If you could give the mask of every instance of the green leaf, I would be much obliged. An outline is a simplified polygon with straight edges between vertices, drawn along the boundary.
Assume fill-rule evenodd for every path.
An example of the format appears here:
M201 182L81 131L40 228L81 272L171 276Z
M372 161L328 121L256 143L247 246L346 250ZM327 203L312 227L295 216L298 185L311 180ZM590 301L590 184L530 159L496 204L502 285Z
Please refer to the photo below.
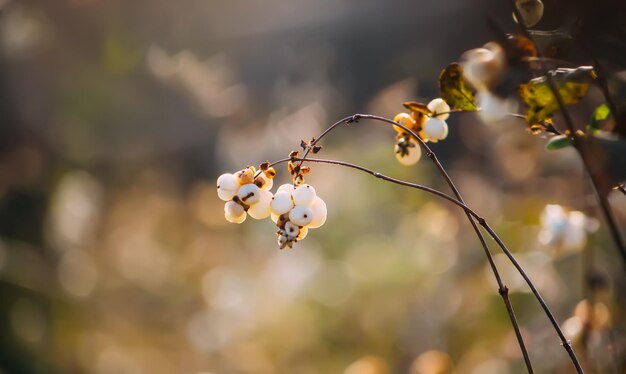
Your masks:
M610 115L610 109L607 104L602 104L596 108L590 119L590 123L587 127L587 132L594 133L601 130L599 122L607 119Z
M476 91L464 77L461 65L457 63L452 63L442 70L439 79L439 85L440 95L452 109L467 111L477 111L477 106L475 97Z
M609 116L611 112L609 106L606 104L602 104L596 108L594 112L594 118L597 122L598 121L606 120Z
M573 144L571 139L568 136L564 135L559 135L552 137L548 142L546 146L547 150L556 150L570 146Z

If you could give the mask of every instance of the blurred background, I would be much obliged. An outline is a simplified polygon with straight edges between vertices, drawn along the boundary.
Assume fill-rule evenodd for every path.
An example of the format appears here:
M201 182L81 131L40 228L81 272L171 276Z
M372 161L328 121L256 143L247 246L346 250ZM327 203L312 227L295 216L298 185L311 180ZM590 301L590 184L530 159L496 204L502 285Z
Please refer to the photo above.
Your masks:
M218 175L285 156L339 118L358 112L393 117L407 100L427 102L436 96L439 71L466 51L495 38L488 17L506 32L515 30L508 1L265 0L106 1L102 0L0 0L0 373L337 373L360 374L409 373L522 373L526 369L483 251L462 212L448 202L345 169L316 164L307 179L329 206L328 222L290 250L277 250L274 224L269 220L228 224L214 186ZM514 119L487 125L473 114L459 114L449 119L450 138L433 146L470 206L485 216L527 269L590 372L618 372L624 344L623 309L616 294L623 270L574 149L545 152L545 139L530 134L522 121ZM427 158L411 168L396 163L392 128L362 121L328 136L320 156L355 162L390 175L449 191ZM496 256L538 373L571 373L572 365L536 301L504 258ZM546 9L540 28L555 28L565 15L554 1L545 1ZM621 227L626 227L626 197L615 190L609 197ZM594 88L586 101L573 109L583 119L602 99ZM289 181L287 170L280 168L277 183ZM574 210L578 226L564 218Z

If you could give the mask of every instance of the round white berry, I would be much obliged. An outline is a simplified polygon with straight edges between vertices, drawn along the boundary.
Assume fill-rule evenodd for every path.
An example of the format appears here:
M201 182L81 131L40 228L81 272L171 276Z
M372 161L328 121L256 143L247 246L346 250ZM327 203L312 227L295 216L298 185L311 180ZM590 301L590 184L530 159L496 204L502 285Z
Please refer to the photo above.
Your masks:
M284 184L280 186L279 187L277 191L277 192L281 192L284 191L290 193L288 194L292 194L294 192L295 188L293 185L294 184Z
M264 183L261 187L260 186L261 190L268 191L273 187L273 180L272 178L268 178L263 172L256 177L264 181Z
M436 98L429 102L427 106L430 111L433 112L433 117L443 120L449 119L449 113L451 109L449 105L441 98Z
M410 166L417 163L421 157L421 148L414 143L410 143L416 146L407 148L407 153L403 155L401 151L399 146L396 144L394 148L395 155L397 160L402 164L406 166Z
M273 196L271 192L262 190L260 193L260 197L259 201L254 204L250 206L247 213L254 219L264 219L270 216L271 211L270 209L270 205L272 201Z
M312 222L313 216L313 212L309 207L305 206L295 206L289 213L289 220L295 224L299 226L305 226Z
M295 205L302 205L309 206L316 197L316 192L314 188L310 185L306 184L302 184L295 189L292 195L293 199Z
M423 133L430 141L435 142L445 139L448 135L448 127L445 121L438 118L430 118L424 123Z
M309 229L309 227L305 226L304 227L300 227L298 236L296 238L297 240L301 240L305 238L307 236Z
M217 180L217 189L233 190L237 190L240 186L238 182L238 178L233 174L227 173L220 175Z
M279 235L277 241L278 243L281 248L287 243L288 239L285 235Z
M416 121L409 114L405 113L398 113L393 119L393 121L398 123L411 130L414 130L416 123ZM406 133L407 131L402 128L397 126L398 125L393 125L394 130L399 133Z
M236 194L237 190L229 190L222 188L218 188L217 193L219 198L224 201L228 201L232 199Z
M298 226L292 222L287 222L285 225L285 231L288 237L294 238L298 236L299 234L300 229L299 226Z
M245 221L247 214L242 206L233 201L229 201L224 205L225 218L230 222L239 224Z
M291 194L285 191L278 191L274 196L271 203L270 208L271 206L271 212L277 215L280 215L289 212L293 208L293 204Z
M254 179L254 174L255 174L254 170L249 167L236 172L235 175L237 177L239 185L244 185L248 184L253 183Z
M308 227L313 229L321 226L325 223L327 216L327 207L324 201L320 197L316 197L313 201L310 207L313 214L313 220L309 223Z
M271 212L270 214L270 219L275 223L277 223L280 216L281 215L274 214L276 213ZM271 207L270 210L271 211Z
M250 184L246 184L241 187L238 192L237 195L241 201L248 205L252 205L256 203L260 200L261 190L255 184L251 183Z

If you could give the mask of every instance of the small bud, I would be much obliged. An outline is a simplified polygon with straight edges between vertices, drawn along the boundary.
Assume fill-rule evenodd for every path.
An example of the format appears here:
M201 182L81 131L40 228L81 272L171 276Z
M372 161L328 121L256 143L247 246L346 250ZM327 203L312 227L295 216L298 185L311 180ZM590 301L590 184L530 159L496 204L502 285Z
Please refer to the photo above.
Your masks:
M264 161L266 162L261 163L259 167L260 167L260 170L264 172L268 170L270 163L269 161Z
M314 147L313 145L312 152L313 154L317 154L322 148L322 146L316 145Z
M289 158L293 159L298 157L299 153L300 152L295 150L291 152L290 151Z

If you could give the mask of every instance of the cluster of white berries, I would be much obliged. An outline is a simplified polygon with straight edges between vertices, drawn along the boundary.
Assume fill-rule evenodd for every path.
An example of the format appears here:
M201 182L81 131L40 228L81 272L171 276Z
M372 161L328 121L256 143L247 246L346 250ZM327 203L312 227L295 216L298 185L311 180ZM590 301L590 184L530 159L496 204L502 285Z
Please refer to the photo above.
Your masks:
M449 118L450 107L442 98L435 98L426 105L415 103L406 103L405 106L411 110L411 113L400 113L394 117L394 121L397 122L416 133L425 142L437 142L445 139L448 135L448 126L445 120ZM421 151L417 139L398 126L393 126L397 133L394 149L397 160L404 165L413 165L421 158Z
M229 222L238 224L244 222L248 214L255 219L262 219L267 218L270 214L270 204L272 200L272 193L269 191L273 185L273 177L275 173L272 168L270 171L263 171L258 175L255 176L257 170L253 167L248 167L233 174L225 173L218 178L217 183L218 197L227 203L224 205L225 217Z
M287 247L291 248L293 243L304 238L308 234L308 230L320 227L325 223L327 216L327 208L325 203L316 193L315 189L310 185L306 184L302 184L296 187L291 184L284 184L279 187L270 205L271 211L271 217L278 227L278 243L281 249Z
M270 217L279 229L277 233L278 237L278 243L281 249L287 247L292 248L294 243L305 238L309 229L318 228L325 223L327 215L327 208L325 203L316 193L314 188L306 183L296 186L292 184L282 184L274 196L270 191L276 171L265 163L258 173L254 167L248 167L233 174L227 173L220 176L217 181L217 189L218 197L225 202L224 211L225 217L229 222L239 224L245 221L248 214L255 219L263 219Z

